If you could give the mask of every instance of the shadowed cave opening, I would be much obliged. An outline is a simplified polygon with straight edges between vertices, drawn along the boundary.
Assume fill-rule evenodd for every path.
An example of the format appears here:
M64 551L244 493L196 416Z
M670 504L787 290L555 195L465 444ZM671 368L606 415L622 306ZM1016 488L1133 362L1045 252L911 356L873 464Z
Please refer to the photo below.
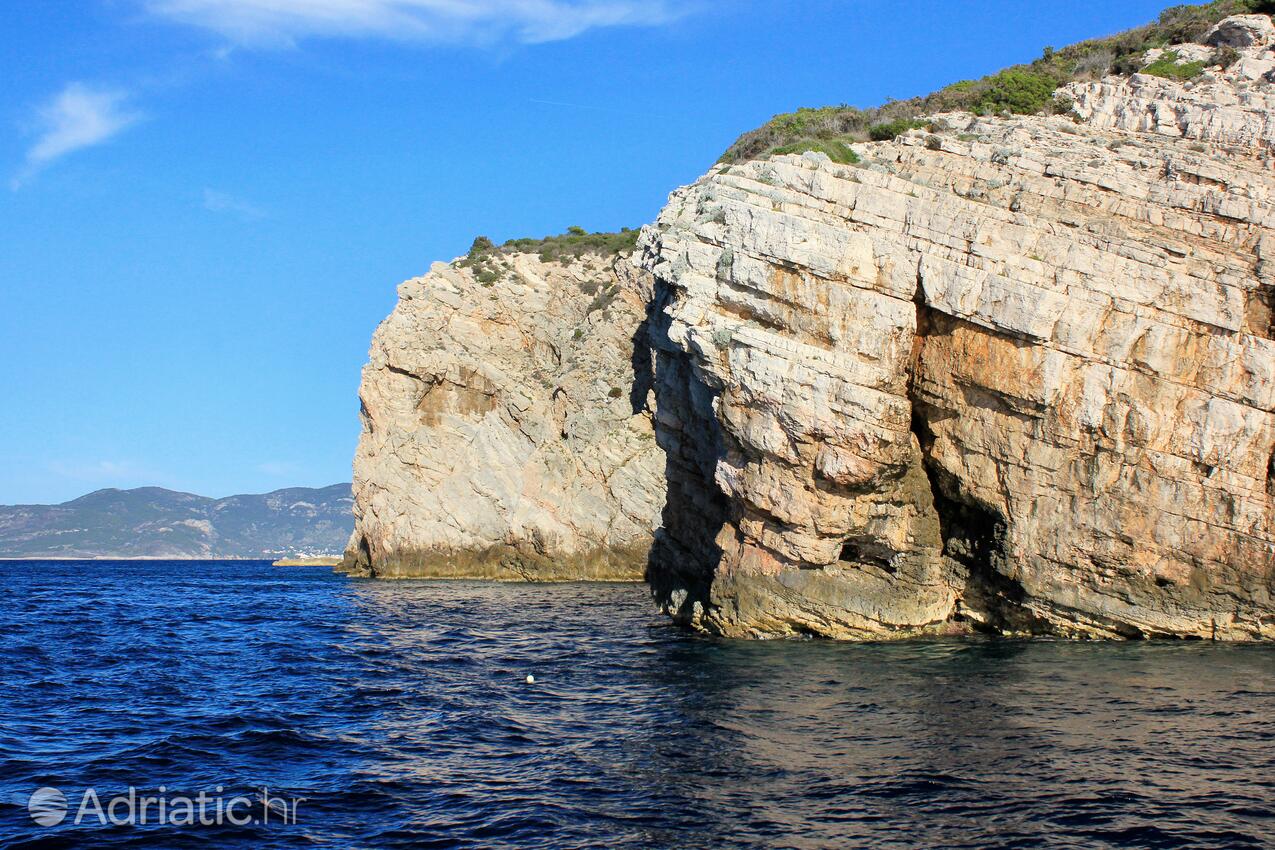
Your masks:
M916 309L916 333L911 369L908 378L907 396L912 406L910 429L917 439L938 522L943 556L964 568L965 578L954 619L971 622L977 630L989 632L1022 631L1043 634L1051 632L1048 622L1030 613L1022 604L1029 596L1020 581L1010 577L1011 568L1005 550L1006 520L998 511L963 495L960 483L932 459L936 436L929 423L957 417L957 411L939 409L925 402L917 392L918 375L924 367L923 354L926 340L951 325L954 320L932 309L927 302L923 269L918 265L914 302Z
M936 412L923 403L913 399L912 430L921 446L924 470L929 482L939 526L943 556L964 567L965 579L955 619L969 621L979 630L996 633L1008 631L1027 631L1038 634L1049 633L1048 623L1031 614L1023 605L1028 595L1020 582L1009 575L1010 566L1005 549L1007 525L1004 517L995 509L962 496L958 481L932 461L932 449L935 439L926 417Z
M927 467L927 471L935 485L933 491L935 507L939 520L944 556L962 565L967 572L961 600L961 608L982 614L990 629L1011 629L1027 625L1020 607L1027 595L1021 584L1003 573L1007 565L1004 549L1006 525L999 513L982 505L948 497L939 481L940 476Z
M648 408L648 398L655 385L655 356L650 343L651 321L649 314L639 324L630 340L631 348L630 363L633 377L629 391L629 400L631 411L635 416Z
M1249 294L1246 312L1246 329L1249 333L1269 339L1275 339L1275 286L1269 285L1260 285Z
M1268 495L1275 496L1275 446L1274 445L1268 462L1266 488Z
M374 567L371 554L369 541L366 535L361 535L358 540L354 561L351 566L357 569L367 570L370 574L374 574Z
M839 556L840 562L856 566L867 564L875 567L890 575L895 575L899 569L892 563L889 550L873 543L855 539L845 541L841 548Z
M704 610L710 605L710 592L723 552L715 537L730 515L730 502L713 481L716 463L726 450L715 413L717 394L699 381L689 360L669 338L670 315L664 307L677 296L675 288L657 276L643 327L634 336L632 405L646 404L647 392L654 387L662 416L654 416L656 439L665 454L665 507L648 556L645 578L656 601L678 620L690 620L697 604Z

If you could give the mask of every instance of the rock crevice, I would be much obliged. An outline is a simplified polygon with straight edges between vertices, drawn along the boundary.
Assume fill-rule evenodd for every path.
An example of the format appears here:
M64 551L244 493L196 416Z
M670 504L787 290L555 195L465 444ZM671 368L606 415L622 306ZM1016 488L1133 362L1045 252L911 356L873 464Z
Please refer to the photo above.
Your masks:
M1138 75L1070 86L1075 117L941 117L950 132L910 132L893 141L855 146L862 162L847 167L815 153L721 167L677 193L640 241L640 263L657 280L650 324L656 356L657 437L668 454L668 507L649 571L656 596L674 615L707 631L742 636L892 637L973 629L1080 637L1275 637L1275 536L1270 478L1275 429L1275 347L1270 338L1268 253L1275 237L1273 89L1250 74L1275 55L1266 43L1239 48L1240 61L1187 84Z

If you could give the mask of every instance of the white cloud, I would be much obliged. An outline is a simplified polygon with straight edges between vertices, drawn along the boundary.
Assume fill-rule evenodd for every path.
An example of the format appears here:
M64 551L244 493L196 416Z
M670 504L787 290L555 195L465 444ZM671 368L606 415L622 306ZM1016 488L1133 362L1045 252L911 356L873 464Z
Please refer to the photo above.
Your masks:
M506 39L534 43L563 40L594 28L623 25L654 25L677 18L666 0L144 0L151 13L215 31L238 44L261 46L289 45L307 37L366 37L437 42L494 42Z
M233 215L247 221L254 221L265 217L265 211L251 203L227 193L205 188L203 192L203 207L208 211Z
M40 129L40 135L27 153L25 165L12 181L12 188L17 189L50 162L74 151L104 142L137 120L139 115L126 109L127 93L116 89L95 88L81 83L73 82L65 86L62 91L38 110L37 125Z

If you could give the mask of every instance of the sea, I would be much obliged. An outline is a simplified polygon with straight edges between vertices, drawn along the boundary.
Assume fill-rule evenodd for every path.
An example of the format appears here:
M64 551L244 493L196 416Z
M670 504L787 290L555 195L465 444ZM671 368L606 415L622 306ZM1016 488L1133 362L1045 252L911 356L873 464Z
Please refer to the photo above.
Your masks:
M962 639L856 644L804 640L752 642L715 639L684 632L656 614L644 586L629 584L523 584L354 580L321 568L278 568L259 562L26 562L0 563L0 847L13 848L809 848L1275 848L1275 646L1187 642L1078 643L1046 640Z

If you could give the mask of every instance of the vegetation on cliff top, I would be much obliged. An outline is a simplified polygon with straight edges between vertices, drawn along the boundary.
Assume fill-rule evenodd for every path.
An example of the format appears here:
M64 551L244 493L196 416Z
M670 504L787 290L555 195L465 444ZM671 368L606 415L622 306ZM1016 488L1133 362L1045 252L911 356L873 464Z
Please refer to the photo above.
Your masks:
M1201 75L1207 66L1205 62L1201 61L1182 62L1180 56L1177 52L1169 50L1153 62L1142 69L1141 73L1177 80L1186 80Z
M623 228L618 232L604 232L588 233L582 227L569 227L566 233L537 239L533 238L510 239L497 249L505 253L537 253L543 263L553 260L568 263L587 254L607 256L628 252L634 249L639 233L637 229Z
M463 266L475 265L484 259L498 254L529 253L538 254L542 262L557 261L565 264L589 254L603 256L621 254L634 249L639 233L637 229L623 228L617 232L600 232L590 233L580 227L572 226L565 233L541 238L526 238L510 239L499 246L486 236L476 237L466 257L459 262Z
M720 162L733 163L777 154L822 151L838 162L852 163L858 159L848 145L855 142L888 140L910 129L926 126L925 116L943 112L966 111L981 115L1006 113L1034 114L1050 109L1066 112L1071 105L1054 101L1057 89L1069 82L1097 79L1108 74L1130 74L1141 71L1175 79L1188 79L1204 71L1205 63L1178 63L1178 56L1166 54L1144 69L1143 57L1147 50L1199 40L1215 23L1233 14L1275 13L1275 0L1215 0L1203 5L1178 5L1165 10L1154 23L1104 38L1090 40L1056 50L1047 46L1039 59L975 80L960 81L926 96L891 102L879 107L860 109L846 105L803 109L773 117L768 123L741 136L722 156ZM1225 48L1214 57L1219 64L1229 64Z
M566 265L587 255L610 257L633 251L639 234L638 229L624 228L617 232L589 232L574 225L562 234L537 238L510 239L499 246L486 236L477 236L467 254L456 263L459 267L470 269L480 283L491 285L508 271L508 263L502 261L504 257L518 253L536 253L542 262L556 261Z

